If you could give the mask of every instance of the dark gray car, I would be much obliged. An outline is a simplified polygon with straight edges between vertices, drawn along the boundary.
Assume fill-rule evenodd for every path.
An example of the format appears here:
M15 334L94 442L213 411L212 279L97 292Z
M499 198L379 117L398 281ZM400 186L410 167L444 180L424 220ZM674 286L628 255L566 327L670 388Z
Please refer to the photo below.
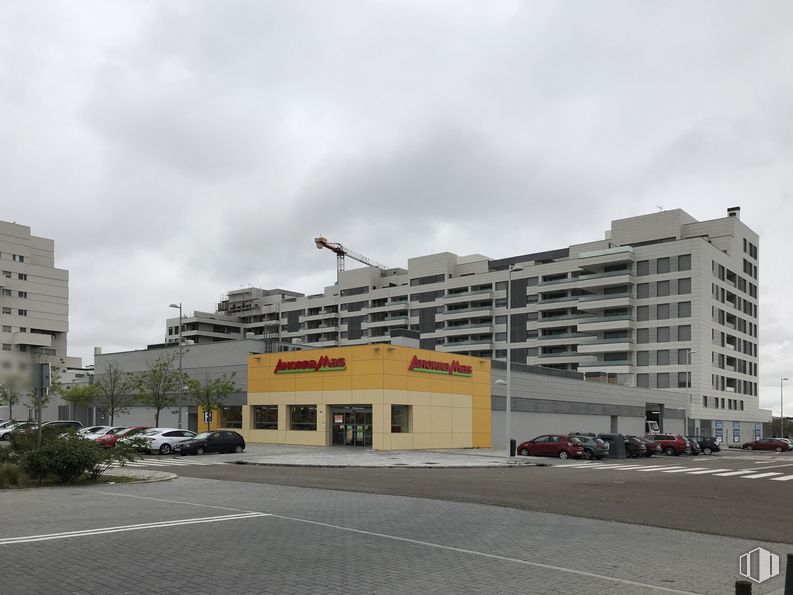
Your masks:
M571 433L570 436L574 436L580 440L584 449L584 457L588 459L602 460L609 452L609 447L607 443L600 439L593 436L588 433Z

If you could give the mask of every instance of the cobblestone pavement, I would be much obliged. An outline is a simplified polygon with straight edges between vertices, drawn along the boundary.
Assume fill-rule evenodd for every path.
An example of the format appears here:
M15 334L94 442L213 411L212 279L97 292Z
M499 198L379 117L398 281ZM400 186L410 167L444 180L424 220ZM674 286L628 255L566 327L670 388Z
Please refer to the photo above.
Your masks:
M737 577L737 556L761 545L784 558L791 546L489 506L402 497L221 481L181 478L168 482L97 487L11 491L2 494L4 519L0 527L0 556L3 561L1 593L239 593L565 593L730 593ZM768 593L783 586L781 576L755 587L754 593Z

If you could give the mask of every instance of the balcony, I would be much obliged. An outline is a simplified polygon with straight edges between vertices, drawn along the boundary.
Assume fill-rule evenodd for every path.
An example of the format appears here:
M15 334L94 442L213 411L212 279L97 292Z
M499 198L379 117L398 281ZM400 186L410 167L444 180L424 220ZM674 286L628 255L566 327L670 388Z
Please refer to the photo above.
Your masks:
M408 326L409 322L409 316L400 316L398 317L389 317L383 320L369 321L362 321L361 325L361 329L397 326Z
M475 324L469 324L447 327L439 331L444 335L451 336L464 335L468 335L473 333L478 334L483 334L485 333L492 334L493 330L493 323L481 323Z
M408 307L407 302L400 302L396 303L392 303L380 306L364 308L363 311L369 314L381 313L385 312L400 311L406 310Z
M612 271L601 273L580 275L577 279L579 288L594 288L614 285L631 284L633 281L632 274L628 271Z
M596 361L579 362L579 369L586 372L594 372L598 371L606 373L623 374L631 373L632 369L632 362L629 360L616 360L612 361L596 360Z
M493 290L476 290L460 293L448 294L441 299L444 303L463 302L474 300L489 300L493 298Z
M578 349L579 353L589 353L626 352L631 350L631 344L628 340L623 338L624 339L601 339L594 342L579 344Z
M578 330L584 332L589 332L611 330L625 330L630 328L632 324L632 315L620 315L618 316L587 317L578 321Z
M453 310L438 314L436 320L440 321L457 320L467 318L476 318L492 316L493 312L493 307L492 306L474 306L467 308Z
M436 350L441 352L454 353L473 351L484 351L493 349L493 344L491 340L472 340L463 342L447 343L436 345Z
M25 345L43 347L52 347L52 338L50 334L22 332L14 332L12 335L12 344L19 345Z

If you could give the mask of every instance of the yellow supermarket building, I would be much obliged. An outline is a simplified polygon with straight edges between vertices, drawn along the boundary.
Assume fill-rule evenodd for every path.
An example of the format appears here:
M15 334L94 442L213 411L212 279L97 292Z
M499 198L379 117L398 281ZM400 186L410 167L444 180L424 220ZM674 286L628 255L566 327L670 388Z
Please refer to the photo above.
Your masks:
M491 426L491 360L437 352L390 344L375 344L346 347L248 355L247 403L242 412L241 432L248 442L316 446L360 446L383 450L446 448L488 448L492 447Z

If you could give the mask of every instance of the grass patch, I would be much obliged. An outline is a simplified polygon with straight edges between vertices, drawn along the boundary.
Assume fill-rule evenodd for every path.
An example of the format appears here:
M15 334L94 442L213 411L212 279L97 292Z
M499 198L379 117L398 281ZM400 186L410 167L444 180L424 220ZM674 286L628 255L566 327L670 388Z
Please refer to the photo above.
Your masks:
M52 477L44 478L39 482L20 473L16 484L12 485L0 485L0 491L4 489L12 490L15 489L26 489L42 487L63 487L86 486L94 485L99 486L110 484L126 484L142 480L137 477L123 476L103 475L95 479L86 477L69 484L63 484L56 478Z

